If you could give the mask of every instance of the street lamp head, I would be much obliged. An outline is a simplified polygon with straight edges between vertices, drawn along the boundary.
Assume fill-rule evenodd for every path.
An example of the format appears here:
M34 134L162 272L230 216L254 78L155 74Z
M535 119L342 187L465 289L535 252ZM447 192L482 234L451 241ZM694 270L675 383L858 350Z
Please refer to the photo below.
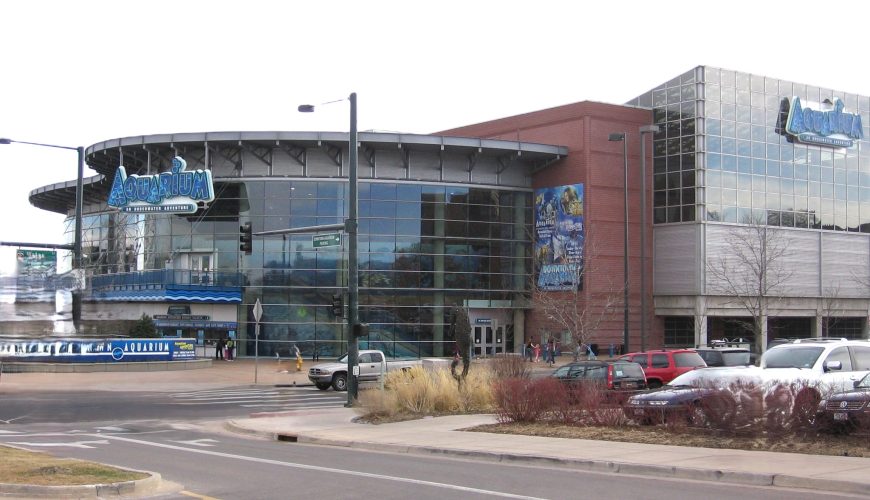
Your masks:
M7 138L0 138L0 144L11 144L13 141L11 139Z
M315 107L313 106L315 105L308 104L298 105L298 112L309 113L314 112Z
M610 133L609 136L608 141L617 142L625 140L625 133Z
M660 127L657 125L648 125L644 126L640 126L639 131L641 134L648 133L657 133L660 131Z

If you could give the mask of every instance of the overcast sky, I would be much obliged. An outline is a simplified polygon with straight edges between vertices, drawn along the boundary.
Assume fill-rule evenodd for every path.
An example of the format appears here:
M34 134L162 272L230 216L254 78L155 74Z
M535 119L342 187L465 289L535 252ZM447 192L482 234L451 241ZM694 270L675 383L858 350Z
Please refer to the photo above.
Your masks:
M700 64L722 67L870 96L870 73L865 62L870 45L865 25L870 16L870 1L840 1L834 6L810 1L750 2L658 1L654 2L466 1L206 1L31 1L5 2L0 17L0 137L70 146L87 146L107 139L160 133L265 130L347 130L348 106L339 102L308 115L296 112L298 104L326 102L358 92L360 129L425 133L584 100L622 103ZM2 145L0 151L3 179L0 183L0 240L61 243L63 217L31 207L27 195L34 188L75 178L76 152L21 145ZM0 273L14 269L14 248L0 248Z

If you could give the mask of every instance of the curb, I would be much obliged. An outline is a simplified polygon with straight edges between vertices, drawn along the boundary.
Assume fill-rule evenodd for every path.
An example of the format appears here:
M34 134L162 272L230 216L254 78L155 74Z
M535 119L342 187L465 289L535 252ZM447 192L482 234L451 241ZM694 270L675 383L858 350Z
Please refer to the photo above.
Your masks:
M571 459L514 453L503 453L387 443L377 443L314 437L304 433L271 433L245 428L227 421L226 429L246 434L267 437L276 440L296 442L303 444L339 447L374 451L420 455L436 455L463 458L470 458L507 463L521 463L586 471L702 481L760 486L795 488L842 493L867 494L866 484L846 481L793 476L784 474L756 473L734 471L719 469L709 469L595 460Z
M22 498L94 498L117 497L136 495L145 495L157 491L162 485L162 476L158 473L128 469L124 470L146 473L149 477L138 480L113 483L84 485L52 486L21 484L0 483L0 496L8 496Z

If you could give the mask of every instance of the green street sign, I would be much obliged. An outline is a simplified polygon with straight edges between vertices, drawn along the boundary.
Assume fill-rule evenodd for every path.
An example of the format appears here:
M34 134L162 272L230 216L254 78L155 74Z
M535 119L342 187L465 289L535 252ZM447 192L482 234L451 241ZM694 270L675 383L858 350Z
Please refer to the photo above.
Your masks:
M312 243L314 248L319 248L339 246L341 245L341 233L329 233L323 234L314 235L312 239Z

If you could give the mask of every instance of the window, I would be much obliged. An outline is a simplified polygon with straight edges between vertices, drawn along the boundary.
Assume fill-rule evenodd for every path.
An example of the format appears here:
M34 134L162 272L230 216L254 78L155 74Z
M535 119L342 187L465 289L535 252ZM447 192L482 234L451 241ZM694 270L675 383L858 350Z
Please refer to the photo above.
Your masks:
M852 371L852 365L849 350L845 347L839 347L832 351L825 360L825 371L828 371L827 367L828 363L840 361L841 365L841 369L837 371Z
M690 316L684 317L666 317L664 321L665 330L664 335L664 344L668 346L693 346L695 337L694 332L694 318Z
M663 354L652 354L652 368L668 368L670 364L667 354L661 353Z
M870 347L853 346L849 348L855 361L853 368L859 371L870 370Z
M637 363L642 367L645 368L648 366L647 363L647 357L646 353L641 355L636 355L631 358L631 361Z

